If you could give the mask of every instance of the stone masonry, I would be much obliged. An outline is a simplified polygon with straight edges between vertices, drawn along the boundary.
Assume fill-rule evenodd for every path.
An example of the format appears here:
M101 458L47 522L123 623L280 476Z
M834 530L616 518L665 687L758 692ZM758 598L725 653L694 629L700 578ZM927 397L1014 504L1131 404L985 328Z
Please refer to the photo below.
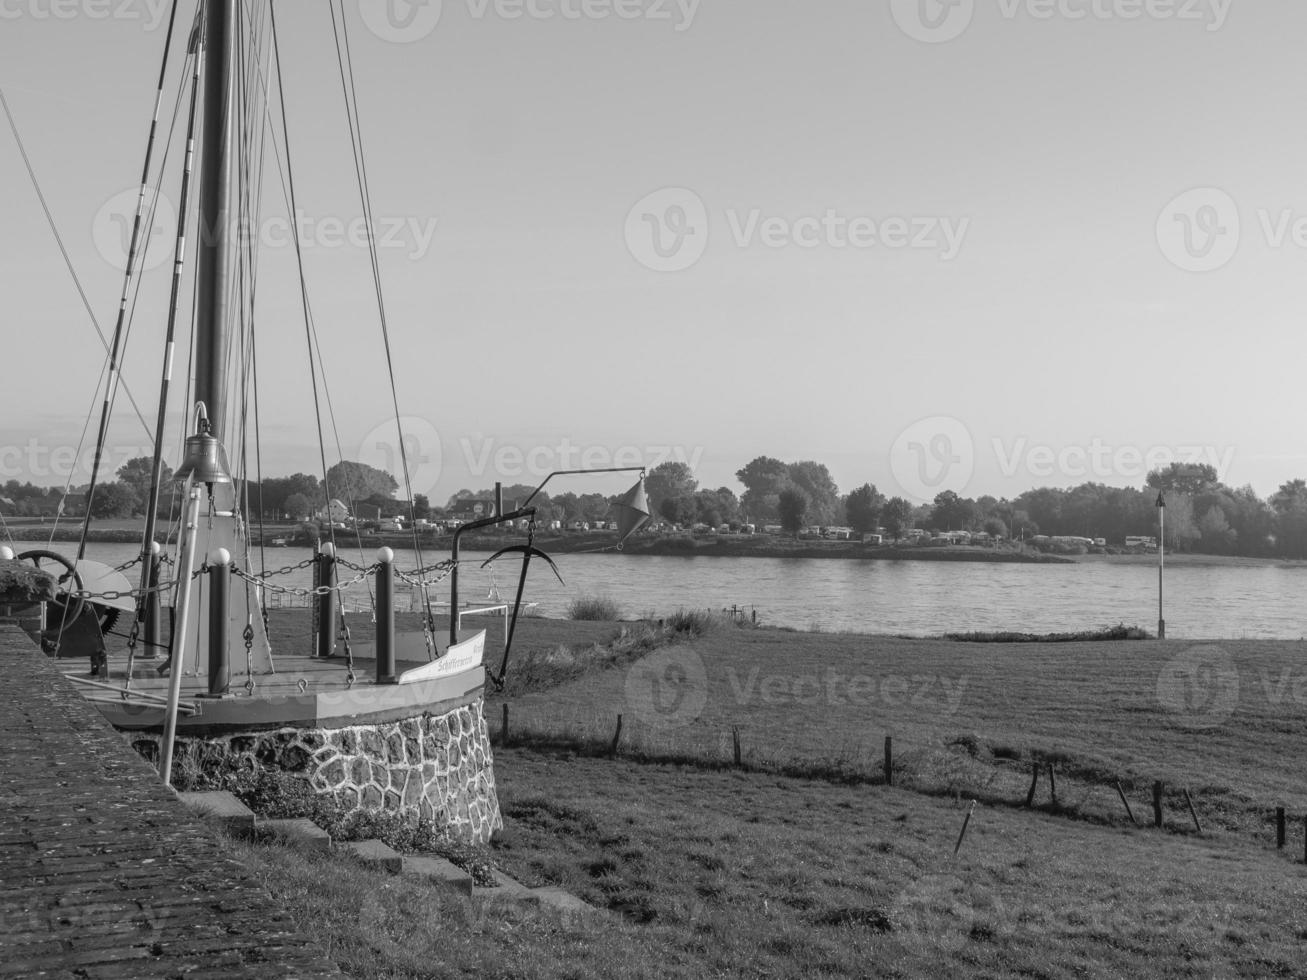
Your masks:
M316 792L332 796L347 811L384 810L431 822L463 840L485 843L502 824L495 788L491 750L481 699L443 714L421 716L390 723L330 729L316 728L233 733L206 738L178 738L174 764L201 773L222 766L240 769L274 769L306 775ZM159 735L130 732L131 745L146 758L157 759Z

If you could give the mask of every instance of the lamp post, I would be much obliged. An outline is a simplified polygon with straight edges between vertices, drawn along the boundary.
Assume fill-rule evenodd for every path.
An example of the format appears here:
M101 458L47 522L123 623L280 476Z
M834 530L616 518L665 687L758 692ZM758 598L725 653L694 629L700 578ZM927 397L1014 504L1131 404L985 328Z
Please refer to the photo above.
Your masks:
M1165 541L1164 528L1165 502L1163 494L1160 490L1156 501L1159 517L1159 533L1158 550L1159 554L1158 571L1158 638L1165 640L1165 622L1163 612L1163 574Z

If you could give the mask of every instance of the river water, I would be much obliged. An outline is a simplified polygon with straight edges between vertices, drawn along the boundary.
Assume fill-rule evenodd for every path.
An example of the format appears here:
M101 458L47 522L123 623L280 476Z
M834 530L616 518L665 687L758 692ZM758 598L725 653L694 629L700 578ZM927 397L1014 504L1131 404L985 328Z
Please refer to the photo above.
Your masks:
M1073 631L1123 624L1157 628L1157 570L1153 566L1089 562L1069 564L996 564L966 562L628 556L618 553L556 555L566 585L560 585L542 561L532 564L525 596L547 616L565 617L568 604L578 596L605 595L615 600L625 617L664 616L680 608L743 607L765 624L832 631L926 635L968 630ZM1307 636L1307 566L1167 566L1164 595L1168 637L1195 639L1254 638L1298 639ZM517 559L502 561L494 575L478 567L486 554L465 553L460 586L462 600L480 601L496 590L506 601L513 598L520 566ZM135 545L91 544L86 557L116 565L133 558ZM292 565L312 555L306 548L268 548L265 553L268 568ZM273 580L301 587L311 584L308 569ZM402 570L418 566L412 551L396 550L396 562ZM342 554L361 565L372 562L373 550L360 555L356 549ZM448 556L442 552L423 552L426 564ZM56 543L53 550L72 555L76 546ZM432 597L448 598L447 582ZM19 542L18 549L45 545ZM366 590L358 585L357 596L366 599Z

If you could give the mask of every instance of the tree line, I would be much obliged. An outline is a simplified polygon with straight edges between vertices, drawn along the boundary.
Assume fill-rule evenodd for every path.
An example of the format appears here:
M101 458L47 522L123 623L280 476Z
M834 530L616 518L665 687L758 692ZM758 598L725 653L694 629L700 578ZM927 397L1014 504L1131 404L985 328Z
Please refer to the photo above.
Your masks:
M1150 473L1143 488L1122 488L1089 482L1072 488L1033 488L1013 498L966 498L946 489L929 504L915 504L902 497L887 497L869 482L843 495L825 465L814 461L788 462L760 455L735 473L744 492L727 487L701 488L688 464L668 461L647 473L646 486L655 518L677 525L778 524L793 534L808 525L847 526L860 534L881 530L898 540L910 530L985 532L996 538L1027 540L1040 535L1103 538L1115 545L1132 535L1158 536L1158 494L1165 504L1165 545L1169 550L1256 557L1307 558L1307 480L1290 480L1264 501L1251 487L1232 488L1219 481L1214 466L1178 463ZM328 470L325 479L302 473L241 483L237 487L252 518L302 520L317 517L332 499L344 500L358 519L403 517L440 518L457 510L462 500L491 498L493 491L461 489L440 508L418 493L411 501L395 498L400 486L390 473L356 461L341 461ZM98 519L144 514L152 478L149 457L129 460L95 490L90 513ZM84 488L66 498L62 490L9 480L0 491L0 514L22 517L84 514ZM533 501L540 521L605 520L615 497L567 492L551 496L542 492ZM535 488L520 484L503 489L506 507L524 501ZM165 465L160 513L168 514L173 493L171 471Z

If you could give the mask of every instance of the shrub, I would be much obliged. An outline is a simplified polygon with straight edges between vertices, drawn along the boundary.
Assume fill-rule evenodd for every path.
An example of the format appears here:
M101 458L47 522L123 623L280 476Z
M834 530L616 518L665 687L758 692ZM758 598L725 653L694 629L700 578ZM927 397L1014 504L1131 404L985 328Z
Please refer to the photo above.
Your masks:
M581 621L614 621L620 618L620 608L614 600L606 596L582 596L573 600L568 607L568 615L570 619Z

